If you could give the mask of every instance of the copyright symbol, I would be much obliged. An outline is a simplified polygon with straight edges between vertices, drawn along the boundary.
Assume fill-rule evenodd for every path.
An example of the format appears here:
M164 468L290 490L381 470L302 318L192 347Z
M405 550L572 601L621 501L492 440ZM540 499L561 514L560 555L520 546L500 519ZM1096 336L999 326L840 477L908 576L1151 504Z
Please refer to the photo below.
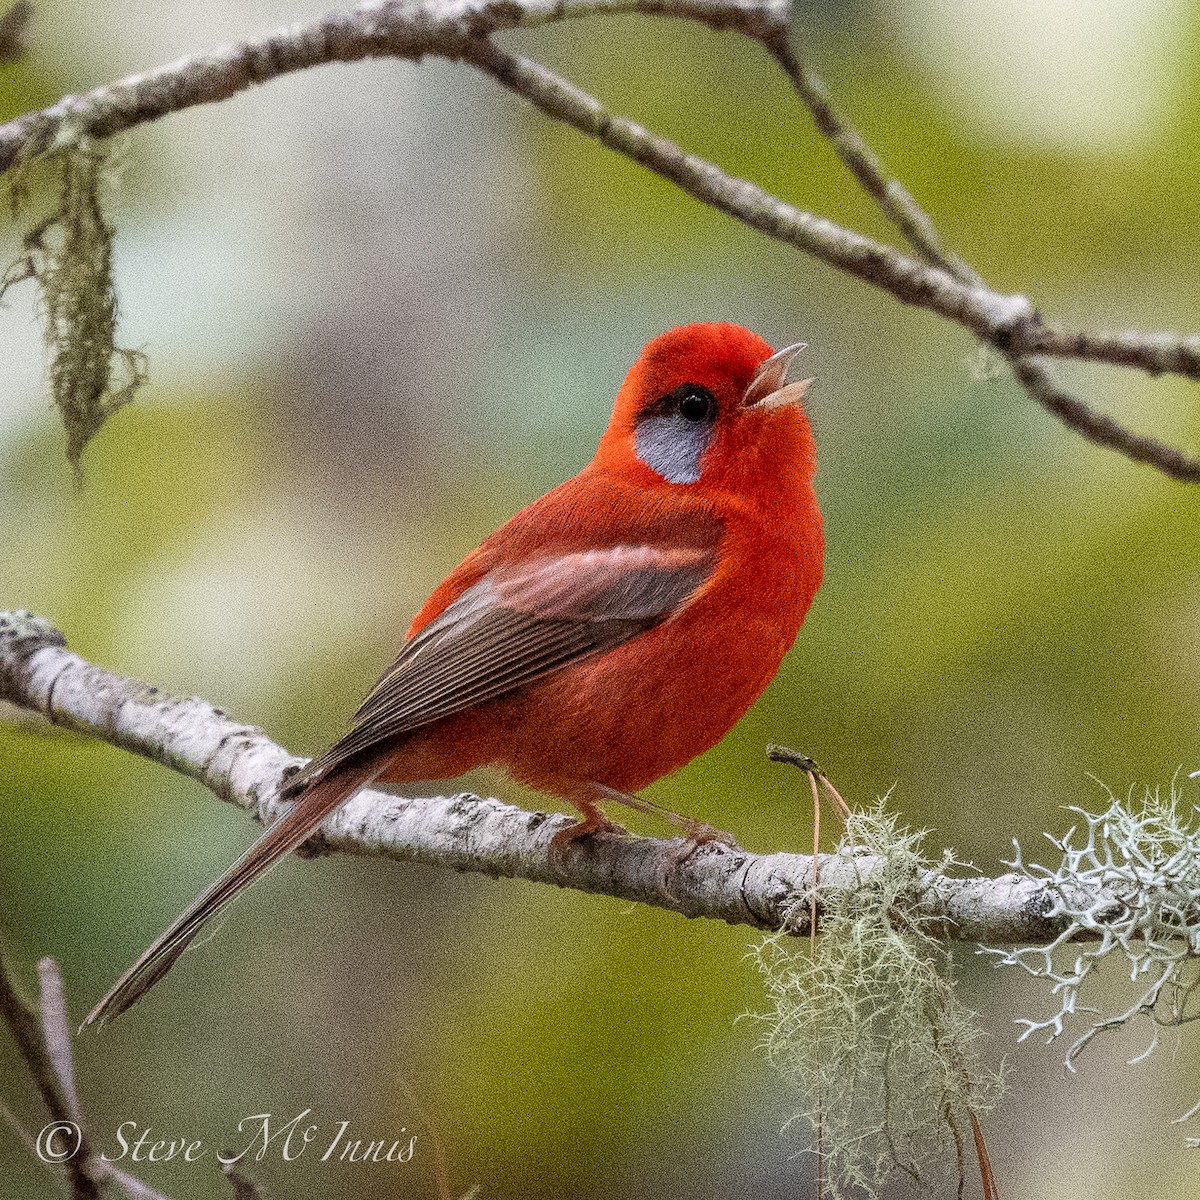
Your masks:
M36 1153L43 1162L55 1164L71 1160L79 1151L82 1144L82 1131L79 1125L70 1121L56 1121L46 1125L40 1130L36 1140Z

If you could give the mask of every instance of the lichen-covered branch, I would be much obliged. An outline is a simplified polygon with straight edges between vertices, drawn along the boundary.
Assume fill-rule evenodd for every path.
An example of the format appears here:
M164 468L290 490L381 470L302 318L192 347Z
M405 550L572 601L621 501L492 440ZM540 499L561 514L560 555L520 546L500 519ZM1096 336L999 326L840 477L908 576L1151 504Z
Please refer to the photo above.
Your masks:
M382 0L202 54L74 96L0 126L0 174L47 151L114 134L187 107L220 101L284 74L322 64L385 56L417 60L428 54L469 61L539 107L671 181L696 198L767 234L885 291L903 303L919 306L962 325L1013 363L1019 380L1033 399L1090 440L1154 466L1178 481L1200 481L1200 460L1126 429L1058 388L1030 355L1080 359L1200 379L1200 336L1158 332L1091 333L1046 324L1025 296L993 290L967 263L946 248L932 221L897 180L889 178L859 133L835 113L825 89L789 47L787 0ZM797 208L603 108L598 101L536 63L503 51L491 39L494 33L568 18L621 13L677 17L739 32L763 44L782 65L817 123L862 185L917 251L917 259L816 215Z
M783 853L760 854L705 846L676 866L672 863L677 844L649 838L602 835L574 842L557 867L548 852L552 835L571 821L567 816L526 811L496 800L467 795L403 798L369 790L360 793L329 819L307 849L371 855L566 887L761 929L808 933L807 891L812 873L812 856ZM234 721L202 699L174 697L86 662L66 648L63 637L43 620L26 613L0 614L0 699L41 714L56 725L93 735L186 774L260 821L269 821L281 810L276 789L288 771L301 763L253 726ZM931 869L910 915L936 936L971 942L1045 944L1062 934L1063 922L1049 917L1056 894L1038 882L1009 875L993 878L952 878ZM820 892L859 887L879 868L877 855L844 853L820 856Z
M769 1010L758 1017L764 1028L763 1049L786 1085L794 1116L818 1130L825 1185L816 1194L833 1198L903 1194L915 1183L917 1195L963 1197L966 1181L965 1130L974 1130L984 1200L993 1195L994 1183L979 1120L999 1095L1000 1079L985 1067L980 1051L981 1030L953 989L954 963L948 946L935 940L921 922L908 920L910 892L929 865L921 847L926 834L907 830L881 804L872 811L851 813L846 819L847 839L873 849L882 864L867 886L834 895L825 915L824 936L809 948L778 936L762 939L753 952L767 991Z
M1049 984L1058 1009L1046 1018L1018 1022L1026 1027L1022 1038L1045 1033L1051 1041L1063 1035L1069 1025L1085 1026L1067 1052L1064 1064L1073 1071L1078 1056L1098 1034L1138 1022L1150 1026L1150 1042L1137 1058L1144 1058L1157 1046L1159 1028L1183 1025L1200 1019L1200 822L1173 785L1166 797L1155 790L1136 808L1110 794L1107 810L1098 814L1071 807L1080 823L1061 838L1050 839L1061 858L1052 867L1026 862L1018 844L1013 865L1024 877L1045 881L1056 892L1055 910L1070 919L1056 943L998 952L1002 965L1017 966ZM1117 958L1132 986L1133 1002L1126 1010L1105 1016L1079 999L1105 958ZM1073 945L1083 933L1091 934L1099 944Z

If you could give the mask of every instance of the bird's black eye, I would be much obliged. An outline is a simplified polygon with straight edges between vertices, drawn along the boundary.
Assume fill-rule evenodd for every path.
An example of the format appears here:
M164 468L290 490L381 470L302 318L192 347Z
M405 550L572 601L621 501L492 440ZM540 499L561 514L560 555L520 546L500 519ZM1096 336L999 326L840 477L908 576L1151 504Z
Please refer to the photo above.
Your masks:
M688 384L676 390L678 413L688 422L709 422L715 417L717 407L715 399L710 391L700 386Z
M639 459L670 484L694 483L700 478L703 458L716 431L718 408L716 399L706 387L692 383L685 383L662 395L637 415L635 430L635 450Z

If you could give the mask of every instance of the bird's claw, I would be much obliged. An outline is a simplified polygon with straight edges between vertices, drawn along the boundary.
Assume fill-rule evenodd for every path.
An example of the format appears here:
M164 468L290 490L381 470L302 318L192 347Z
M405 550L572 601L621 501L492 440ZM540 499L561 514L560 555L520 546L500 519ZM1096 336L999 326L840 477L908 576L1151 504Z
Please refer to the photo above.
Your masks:
M590 814L584 819L556 832L551 838L549 846L549 858L551 867L556 874L561 875L565 864L565 856L571 844L585 837L590 837L597 833L612 834L623 836L628 832L624 827L602 815L597 811L594 815Z
M743 851L734 835L703 822L690 822L685 828L686 836L682 841L687 850L680 860L684 861L701 846L712 845L735 851Z
M671 850L664 854L660 869L659 882L661 892L673 901L679 898L672 885L673 880L682 866L703 847L712 846L723 852L728 851L745 852L732 834L704 822L689 822L685 827L686 835L675 842Z

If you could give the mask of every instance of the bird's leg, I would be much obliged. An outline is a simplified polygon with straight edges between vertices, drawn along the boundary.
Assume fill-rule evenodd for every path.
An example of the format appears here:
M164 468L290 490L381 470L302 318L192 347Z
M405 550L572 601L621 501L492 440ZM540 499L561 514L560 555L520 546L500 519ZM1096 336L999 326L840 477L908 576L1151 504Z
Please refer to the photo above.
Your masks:
M592 787L602 798L613 800L636 810L656 815L684 831L687 849L684 859L700 845L715 843L734 849L740 849L734 836L700 820L679 814L634 794L624 792L594 781Z
M578 839L597 833L607 833L622 834L626 832L621 826L607 818L595 802L594 798L581 794L571 796L571 802L582 815L582 819L574 824L555 833L551 839L549 847L549 855L552 866L557 872L562 864L562 858L568 846Z
M660 868L659 885L665 896L675 899L676 895L671 885L671 877L702 845L713 844L736 850L741 849L733 835L701 821L674 812L634 794L623 792L593 781L592 786L598 794L634 809L656 815L684 831L685 836L673 850L665 856Z

